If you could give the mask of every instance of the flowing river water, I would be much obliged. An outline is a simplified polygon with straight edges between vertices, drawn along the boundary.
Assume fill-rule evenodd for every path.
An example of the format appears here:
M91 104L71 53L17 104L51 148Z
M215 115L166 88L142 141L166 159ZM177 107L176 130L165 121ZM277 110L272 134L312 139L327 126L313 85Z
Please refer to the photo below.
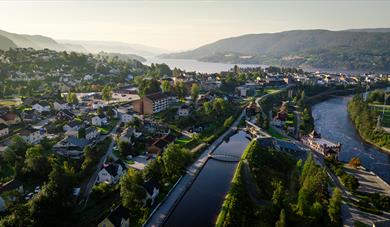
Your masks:
M314 105L312 109L312 115L314 119L315 128L323 137L332 141L341 143L342 145L341 151L339 157L340 161L348 162L353 157L359 157L363 166L367 169L372 171L388 183L390 183L390 154L381 151L373 146L363 142L356 130L348 115L347 108L348 101L351 99L351 95L347 97L343 97L333 98Z

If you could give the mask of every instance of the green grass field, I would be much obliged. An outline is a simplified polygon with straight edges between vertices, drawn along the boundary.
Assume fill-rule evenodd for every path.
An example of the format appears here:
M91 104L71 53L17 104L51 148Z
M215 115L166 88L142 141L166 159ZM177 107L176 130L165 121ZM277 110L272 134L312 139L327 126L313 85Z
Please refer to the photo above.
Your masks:
M274 130L270 127L267 131L272 137L283 140L288 140L288 138L282 135L278 132Z
M390 127L390 106L388 105L386 105L383 117L382 124L383 127ZM370 105L370 107L374 109L377 113L378 115L382 115L383 111L383 105Z
M277 89L269 88L270 89L266 89L263 91L267 94L272 94L279 91L281 89Z
M15 100L11 99L4 99L0 100L0 106L16 106L20 104L20 101Z

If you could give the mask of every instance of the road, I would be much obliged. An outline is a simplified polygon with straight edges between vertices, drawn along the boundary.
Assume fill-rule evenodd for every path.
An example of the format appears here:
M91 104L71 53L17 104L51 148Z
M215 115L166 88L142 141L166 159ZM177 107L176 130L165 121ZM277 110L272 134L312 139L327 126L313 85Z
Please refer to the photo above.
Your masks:
M87 204L89 197L92 191L92 187L93 187L97 179L99 171L100 171L103 165L109 156L112 155L113 147L115 143L115 140L113 139L109 146L104 156L102 156L99 162L96 167L96 169L89 179L83 191L83 197L85 200L85 205ZM117 125L111 130L110 134L103 136L102 135L99 139L99 141L101 141L105 139L110 136L111 137L113 138L115 135L120 123L120 120Z
M268 96L276 94L288 89L295 86L295 84L289 84L291 85L286 85L288 86L284 87L281 89L275 92L263 95L264 96L259 97L255 100L257 107L261 109L261 111L263 114L263 116L266 115L261 108L261 106L259 102L263 99L268 97Z
M209 152L212 152L223 142L224 138L230 134L232 129L238 126L241 120L245 114L245 108L240 115L226 132L217 139L206 149L203 152L197 160L191 166L187 168L186 172L180 180L174 187L166 197L157 207L146 222L143 226L152 227L162 226L166 219L181 199L192 184L198 174L203 167L207 160Z

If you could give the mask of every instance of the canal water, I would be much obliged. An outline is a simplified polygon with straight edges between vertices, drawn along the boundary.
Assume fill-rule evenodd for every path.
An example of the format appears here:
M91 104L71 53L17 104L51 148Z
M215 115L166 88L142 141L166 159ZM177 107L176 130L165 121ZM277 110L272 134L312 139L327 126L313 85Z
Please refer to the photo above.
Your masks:
M193 227L203 226L201 227L214 226L225 197L230 187L231 180L233 176L238 163L231 163L218 161L213 159L209 159L201 171L191 187L185 194L182 199L172 212L164 226L178 227L179 226ZM228 140L223 142L214 152L216 154L228 154L236 156L241 156L246 147L250 142L245 132L239 130L239 132L231 136Z
M335 142L340 142L342 146L339 158L341 161L348 162L353 157L359 157L363 166L367 169L372 171L388 183L390 183L390 155L379 150L373 146L370 145L363 142L359 136L353 124L350 120L347 111L347 105L351 97L341 97L327 100L313 106L312 113L314 119L315 129L325 138Z

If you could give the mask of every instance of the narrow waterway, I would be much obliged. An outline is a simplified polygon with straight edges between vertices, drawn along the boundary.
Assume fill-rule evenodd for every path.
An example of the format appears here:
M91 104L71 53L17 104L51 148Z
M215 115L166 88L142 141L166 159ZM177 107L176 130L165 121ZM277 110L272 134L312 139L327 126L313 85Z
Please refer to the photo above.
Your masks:
M325 138L335 142L340 142L342 146L341 152L339 158L341 161L348 162L353 157L359 157L364 167L374 172L384 180L390 184L390 155L379 150L373 146L370 145L363 142L356 131L354 126L349 118L347 110L347 105L351 97L340 97L338 98L330 99L315 105L312 109L312 114L314 119L315 129Z
M214 226L225 196L229 190L231 181L238 163L231 163L218 161L213 159L209 159L190 188L172 212L164 226L170 226L174 227L179 226L193 227L203 226L201 227ZM237 156L241 156L246 147L250 141L246 137L246 133L240 130L239 132L231 136L228 140L223 142L214 152L216 154L228 154Z

